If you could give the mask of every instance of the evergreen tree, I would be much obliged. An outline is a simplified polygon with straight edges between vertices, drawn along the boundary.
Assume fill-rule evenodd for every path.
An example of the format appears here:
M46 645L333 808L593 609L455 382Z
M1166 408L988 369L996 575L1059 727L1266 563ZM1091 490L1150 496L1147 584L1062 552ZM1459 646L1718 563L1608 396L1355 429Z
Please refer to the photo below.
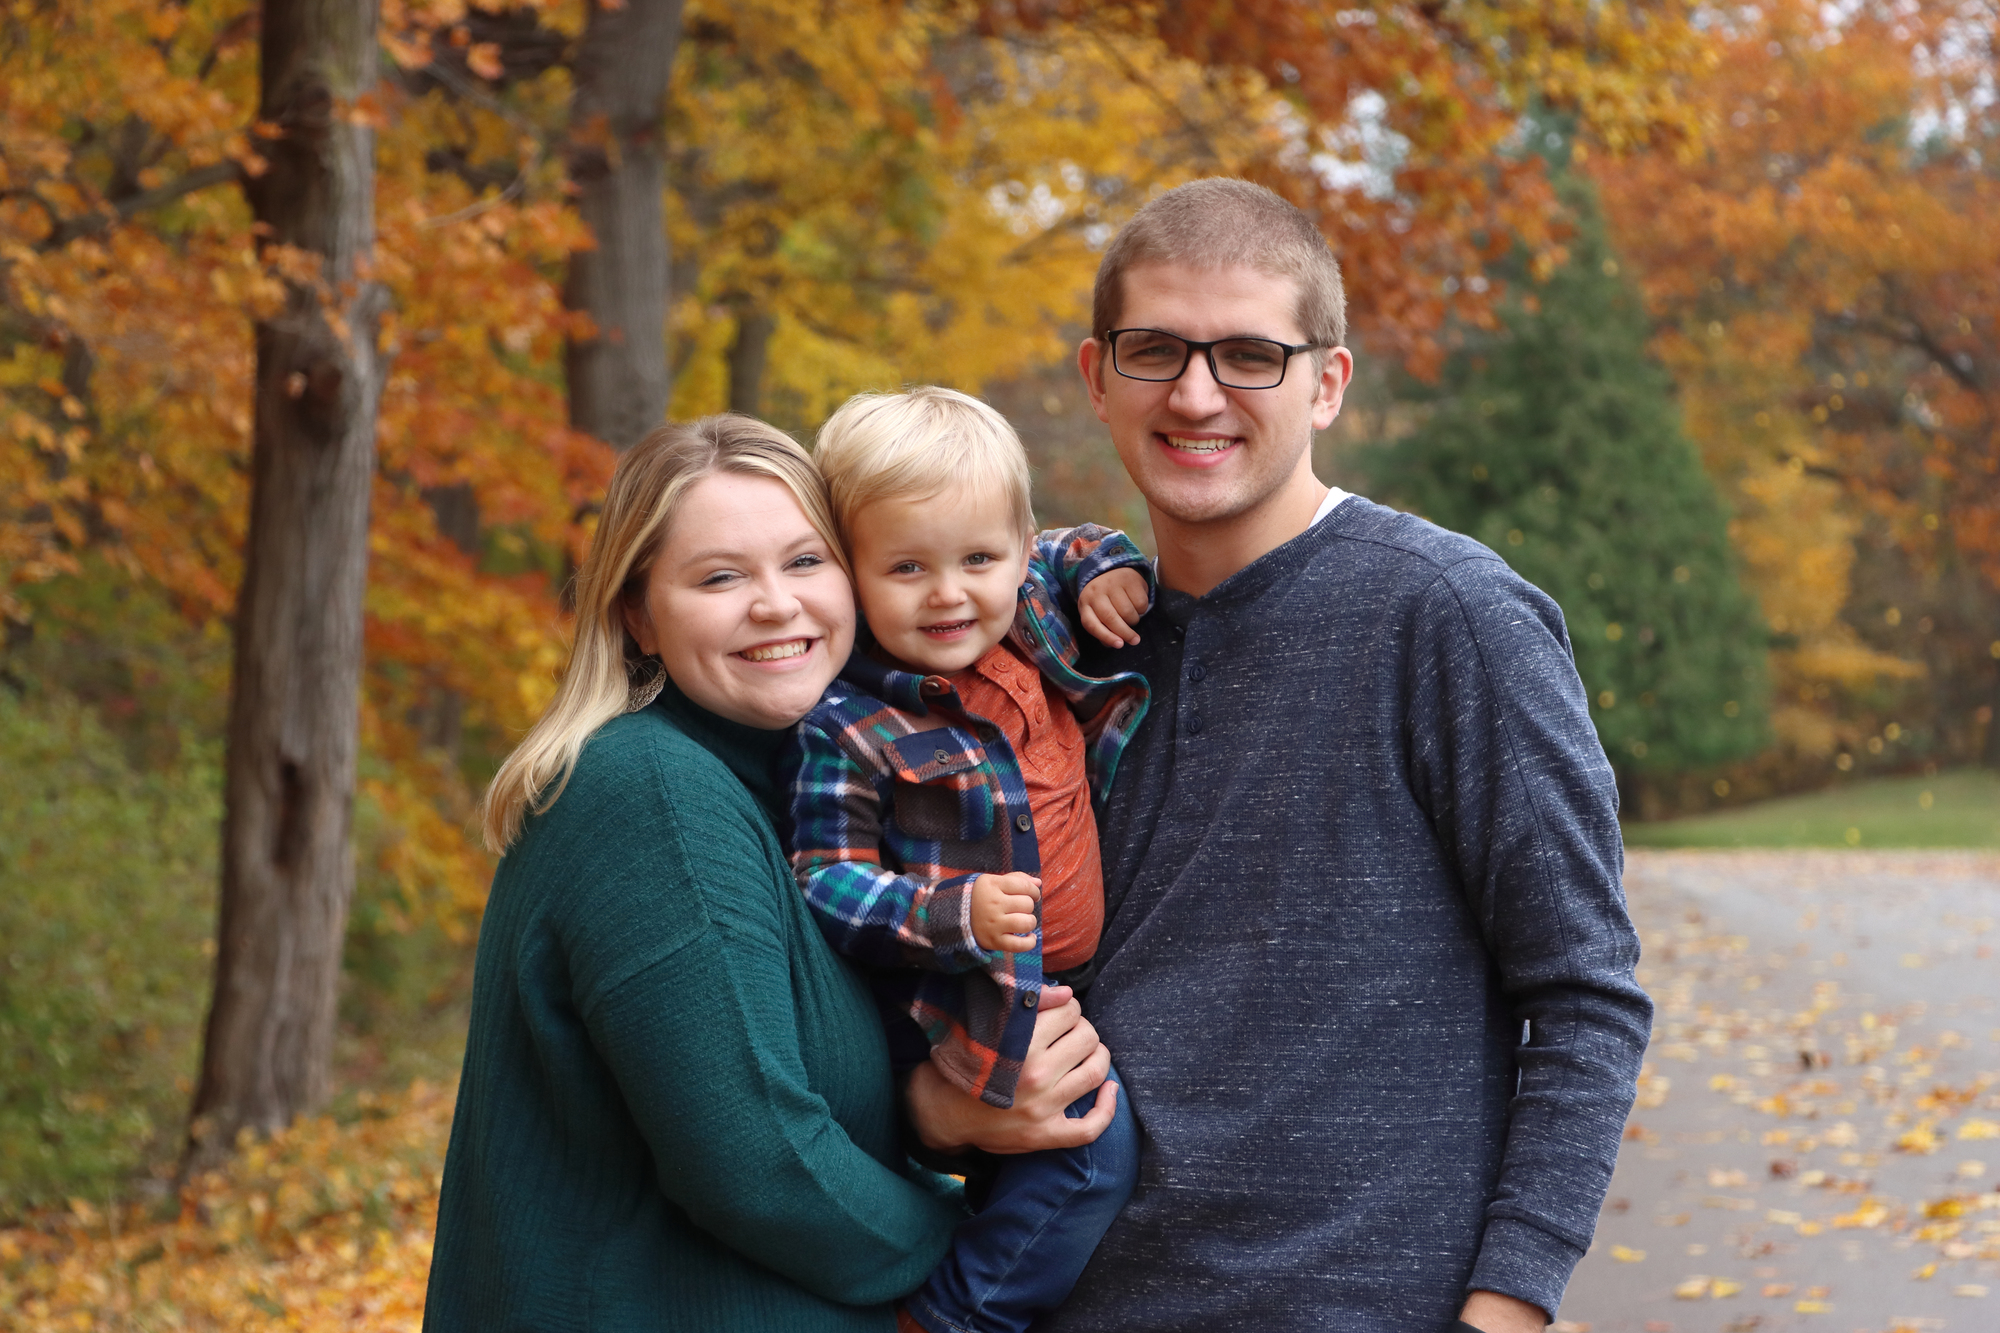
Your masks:
M1560 185L1577 225L1568 263L1539 285L1518 272L1497 331L1451 357L1419 430L1371 449L1364 463L1375 494L1488 545L1561 605L1600 738L1628 793L1633 781L1728 763L1751 755L1767 741L1767 629L1738 581L1723 506L1682 431L1670 381L1645 352L1647 329L1638 294L1619 274L1589 187L1570 175Z

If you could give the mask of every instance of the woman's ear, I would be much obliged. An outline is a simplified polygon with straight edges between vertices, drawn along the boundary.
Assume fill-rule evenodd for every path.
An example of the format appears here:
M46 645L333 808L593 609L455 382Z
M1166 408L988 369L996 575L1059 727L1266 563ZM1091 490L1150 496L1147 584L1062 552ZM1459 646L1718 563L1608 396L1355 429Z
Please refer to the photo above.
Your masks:
M627 594L621 595L621 610L625 627L644 655L658 656L658 644L651 617L642 593L638 598Z

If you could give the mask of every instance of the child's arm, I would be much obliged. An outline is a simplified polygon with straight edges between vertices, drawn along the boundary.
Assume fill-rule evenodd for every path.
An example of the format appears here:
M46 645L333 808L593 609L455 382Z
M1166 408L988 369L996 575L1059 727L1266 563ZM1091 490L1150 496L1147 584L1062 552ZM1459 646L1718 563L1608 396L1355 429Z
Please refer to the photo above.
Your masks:
M880 864L881 799L866 769L818 725L800 724L787 750L794 873L824 935L839 953L858 960L888 966L916 966L952 974L982 968L988 959L974 932L973 884L985 875L958 875L934 882L913 875L892 873Z
M1039 574L1060 593L1066 609L1074 605L1077 624L1111 647L1138 643L1135 624L1151 607L1156 578L1152 564L1125 533L1087 523L1074 528L1045 531L1037 536L1031 561Z

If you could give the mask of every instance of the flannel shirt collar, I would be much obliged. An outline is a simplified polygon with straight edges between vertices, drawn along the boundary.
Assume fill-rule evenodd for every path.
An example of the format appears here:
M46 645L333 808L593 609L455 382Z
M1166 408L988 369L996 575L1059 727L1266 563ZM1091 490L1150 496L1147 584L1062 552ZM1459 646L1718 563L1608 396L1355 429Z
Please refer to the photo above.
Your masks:
M928 716L932 703L959 704L955 689L943 676L917 674L887 666L874 658L868 651L873 645L872 637L863 630L857 637L855 647L838 678L863 692L900 710L919 716Z

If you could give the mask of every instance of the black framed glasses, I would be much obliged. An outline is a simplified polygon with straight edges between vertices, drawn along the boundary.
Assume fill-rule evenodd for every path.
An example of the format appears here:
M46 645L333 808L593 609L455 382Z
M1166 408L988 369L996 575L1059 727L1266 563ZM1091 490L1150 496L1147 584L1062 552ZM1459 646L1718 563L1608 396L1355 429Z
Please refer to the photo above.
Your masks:
M1196 352L1204 355L1215 382L1225 387L1243 389L1269 389L1281 384L1292 356L1321 348L1321 344L1290 345L1264 338L1240 337L1204 342L1194 342L1159 330L1131 328L1111 330L1103 336L1110 345L1113 368L1120 376L1146 382L1171 382L1181 377Z

